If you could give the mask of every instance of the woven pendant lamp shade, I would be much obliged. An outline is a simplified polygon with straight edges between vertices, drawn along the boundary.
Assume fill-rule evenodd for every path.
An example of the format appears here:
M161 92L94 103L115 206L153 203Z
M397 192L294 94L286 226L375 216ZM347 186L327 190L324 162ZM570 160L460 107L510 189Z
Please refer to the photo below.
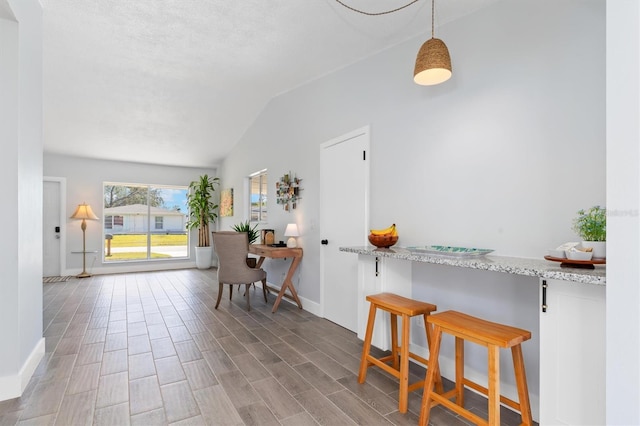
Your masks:
M433 85L441 83L447 80L451 77L452 73L451 61L448 49L442 40L432 37L423 44L417 55L414 73L414 82L420 85Z

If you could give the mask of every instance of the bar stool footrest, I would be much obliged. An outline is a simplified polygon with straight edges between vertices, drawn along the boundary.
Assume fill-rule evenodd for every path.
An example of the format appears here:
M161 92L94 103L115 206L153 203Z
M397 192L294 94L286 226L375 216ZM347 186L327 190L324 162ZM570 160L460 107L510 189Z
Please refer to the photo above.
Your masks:
M488 397L488 389L481 385L468 379L464 378L463 380L463 384L468 387ZM500 402L520 412L521 408L519 403L505 396L500 395Z
M466 419L478 425L488 425L488 421L476 415L470 411L460 406L454 402L449 400L446 396L452 392L448 392L444 394L431 393L431 398L432 402L431 407L440 404L446 407L450 410L460 415ZM449 396L451 397L455 396L455 393Z

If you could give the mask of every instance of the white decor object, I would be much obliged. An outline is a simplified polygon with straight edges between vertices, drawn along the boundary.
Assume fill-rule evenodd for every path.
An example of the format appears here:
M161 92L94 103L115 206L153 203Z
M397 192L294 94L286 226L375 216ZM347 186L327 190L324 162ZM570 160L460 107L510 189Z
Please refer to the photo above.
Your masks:
M196 269L208 269L212 266L212 261L213 247L209 246L205 247L199 247L195 246L196 262Z
M582 241L581 246L585 248L592 248L593 256L594 259L606 259L606 241Z
M297 225L295 223L292 223L288 224L285 230L284 235L285 237L289 237L287 241L287 247L289 248L293 248L297 247L297 242L295 237L297 237L300 235L298 229Z

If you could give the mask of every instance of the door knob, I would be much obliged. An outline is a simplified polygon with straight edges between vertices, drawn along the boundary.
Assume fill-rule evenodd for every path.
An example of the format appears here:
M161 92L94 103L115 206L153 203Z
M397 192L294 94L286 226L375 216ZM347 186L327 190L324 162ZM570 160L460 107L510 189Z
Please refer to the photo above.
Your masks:
M322 241L321 239L321 244L324 245L328 245L328 240L324 239Z

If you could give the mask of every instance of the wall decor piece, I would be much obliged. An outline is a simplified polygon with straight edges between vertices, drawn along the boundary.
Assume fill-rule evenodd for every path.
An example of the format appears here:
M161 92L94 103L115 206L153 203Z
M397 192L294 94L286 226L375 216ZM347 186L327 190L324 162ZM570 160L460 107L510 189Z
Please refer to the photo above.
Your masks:
M286 212L296 208L300 198L300 193L303 189L300 185L302 179L298 177L294 174L290 172L279 179L276 183L276 198L277 204L281 204Z
M220 212L220 217L229 217L234 215L233 207L233 188L228 189L224 189L221 191Z

